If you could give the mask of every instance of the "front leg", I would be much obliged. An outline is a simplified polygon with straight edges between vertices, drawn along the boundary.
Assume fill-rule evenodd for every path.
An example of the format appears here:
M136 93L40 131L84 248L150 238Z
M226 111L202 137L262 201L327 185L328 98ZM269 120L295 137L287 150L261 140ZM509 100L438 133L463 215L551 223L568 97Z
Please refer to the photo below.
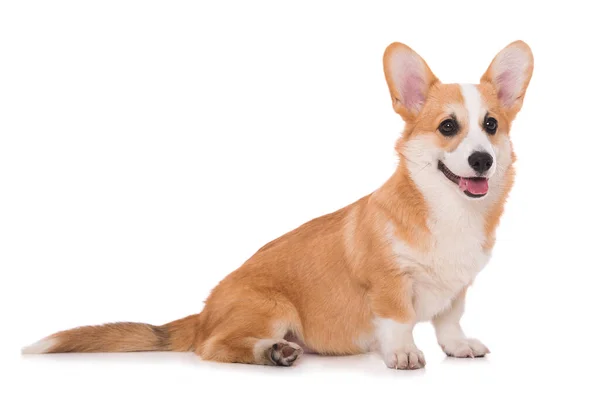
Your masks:
M406 276L389 276L375 284L369 294L375 317L374 323L375 327L375 334L382 356L387 367L394 369L419 369L425 367L425 360L422 352L416 347L413 337L413 329L416 322L415 314L412 302L412 296L411 283Z
M460 320L464 312L466 288L453 301L450 308L446 310L442 313L434 317L433 322L435 329L438 342L442 349L448 356L466 358L482 357L490 352L486 346L482 344L479 340L466 337L460 325Z

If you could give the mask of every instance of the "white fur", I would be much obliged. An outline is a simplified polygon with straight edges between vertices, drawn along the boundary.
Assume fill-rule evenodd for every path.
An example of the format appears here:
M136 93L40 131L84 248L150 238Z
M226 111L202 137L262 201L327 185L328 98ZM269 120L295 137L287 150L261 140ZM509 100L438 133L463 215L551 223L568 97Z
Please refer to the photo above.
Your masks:
M435 317L433 323L439 344L445 352L449 355L457 357L480 357L490 352L479 340L467 338L460 325L460 320L464 312L464 295L459 295L452 303L451 307Z
M484 248L485 240L485 214L489 207L497 202L502 194L504 178L511 163L512 153L510 142L507 137L500 137L498 145L493 146L480 130L478 122L471 122L469 134L476 139L468 141L471 150L478 150L472 143L477 143L492 154L494 154L496 167L489 179L489 189L487 195L475 201L464 195L457 185L446 178L437 167L438 161L446 155L443 149L439 148L431 135L419 135L407 141L401 150L401 156L408 160L407 165L412 178L423 195L429 207L429 212L427 224L430 231L430 242L425 244L426 251L417 250L395 236L392 222L388 227L388 239L399 269L411 275L413 282L414 299L413 304L418 321L427 321L442 313L450 307L452 301L465 287L471 283L489 260L490 254ZM466 86L465 105L470 115L485 113L481 108L481 99L472 90L478 91L474 86ZM484 138L477 138L478 134ZM463 152L463 156L469 152Z
M293 331L294 334L296 334L295 329L293 329L287 321L277 321L273 324L272 331L272 337L279 338L283 338L288 332Z
M374 323L377 339L382 352L389 352L394 350L394 349L408 345L414 345L414 341L412 332L415 324L403 324L391 319L381 318L375 318Z
M54 338L44 338L22 349L22 354L42 354L46 353L59 342Z
M370 332L366 332L360 334L353 342L364 352L369 352L375 350L378 343L375 336Z
M438 314L433 320L433 324L436 331L436 335L439 343L442 347L447 343L457 340L465 339L466 337L460 325L460 320L464 312L464 295L459 295L454 300L449 308L442 313Z
M425 363L423 353L416 347L413 337L413 332L414 324L406 324L400 323L391 319L375 318L374 322L375 330L375 335L384 361L389 368L404 369L411 369L422 368Z
M410 273L413 281L413 305L418 321L427 321L448 308L453 300L464 287L471 283L489 259L489 254L483 251L482 247L484 239L483 222L479 216L462 212L455 218L446 218L434 222L434 217L430 218L428 225L431 232L435 239L428 243L428 252L422 252L414 249L393 235L391 225L389 231L388 236L399 267L403 270Z
M469 164L468 159L473 152L482 151L489 153L495 162L485 176L490 177L494 174L496 167L496 156L491 142L488 137L488 133L484 132L482 126L486 111L483 105L480 94L476 87L470 84L462 84L461 90L468 118L468 130L467 134L456 149L453 152L445 153L442 160L447 167L455 174L464 177L472 177L477 175Z
M464 195L454 183L449 181L437 168L438 153L434 141L426 136L422 136L410 140L404 150L413 162L408 163L409 171L429 206L429 218L427 222L431 235L430 242L425 245L426 251L422 252L410 246L394 235L393 224L388 226L388 239L400 269L411 274L413 281L414 298L413 303L418 321L430 320L437 314L449 307L451 302L464 287L471 283L489 259L489 255L483 248L485 237L483 212L493 199L497 199L501 192L491 179L488 195L478 201L473 201Z

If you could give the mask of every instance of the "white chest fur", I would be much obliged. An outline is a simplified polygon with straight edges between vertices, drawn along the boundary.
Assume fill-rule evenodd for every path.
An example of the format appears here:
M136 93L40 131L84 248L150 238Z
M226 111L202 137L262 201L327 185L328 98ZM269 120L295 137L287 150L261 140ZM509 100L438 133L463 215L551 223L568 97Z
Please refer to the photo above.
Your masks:
M454 207L449 211L446 206L433 211L428 223L431 234L430 241L425 251L419 251L409 246L390 232L390 243L399 268L411 275L413 282L413 304L419 321L429 320L449 306L458 293L470 284L489 260L489 253L482 248L485 240L484 229L484 219L478 208L462 207Z
M414 305L419 321L429 320L449 306L457 294L472 282L490 258L490 252L484 249L486 238L485 226L486 216L490 207L499 200L503 190L502 183L511 163L511 145L507 137L500 138L499 143L493 146L496 157L497 168L494 175L490 178L488 194L483 198L475 200L469 199L459 191L454 183L447 180L441 175L437 167L439 156L424 150L433 146L424 134L421 139L413 139L406 146L405 150L409 160L408 167L415 182L428 205L428 224L430 238L423 251L414 249L393 234L394 230L391 225L388 234L391 247L399 268L411 274L413 278Z

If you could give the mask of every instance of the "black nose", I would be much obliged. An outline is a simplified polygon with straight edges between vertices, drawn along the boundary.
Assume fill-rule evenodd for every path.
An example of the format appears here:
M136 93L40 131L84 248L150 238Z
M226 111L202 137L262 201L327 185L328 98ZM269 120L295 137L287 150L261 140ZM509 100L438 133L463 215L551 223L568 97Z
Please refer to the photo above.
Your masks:
M493 158L489 153L485 152L478 151L471 154L468 159L469 164L477 173L482 174L487 171L492 167L493 163Z

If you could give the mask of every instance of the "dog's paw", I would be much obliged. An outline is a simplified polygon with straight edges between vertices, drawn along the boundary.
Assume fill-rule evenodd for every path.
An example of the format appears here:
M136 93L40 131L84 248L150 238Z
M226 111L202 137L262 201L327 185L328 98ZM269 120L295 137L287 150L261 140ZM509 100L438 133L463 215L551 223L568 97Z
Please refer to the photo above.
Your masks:
M269 359L274 365L281 366L291 366L296 360L303 352L302 348L298 345L296 343L284 341L278 341L271 346L267 351Z
M384 361L387 367L393 369L410 370L423 368L426 363L423 353L415 346L407 346L407 347L382 354Z
M483 357L490 352L488 348L477 339L471 339L465 338L461 339L449 340L443 343L440 343L442 349L448 356L460 358L468 358Z

